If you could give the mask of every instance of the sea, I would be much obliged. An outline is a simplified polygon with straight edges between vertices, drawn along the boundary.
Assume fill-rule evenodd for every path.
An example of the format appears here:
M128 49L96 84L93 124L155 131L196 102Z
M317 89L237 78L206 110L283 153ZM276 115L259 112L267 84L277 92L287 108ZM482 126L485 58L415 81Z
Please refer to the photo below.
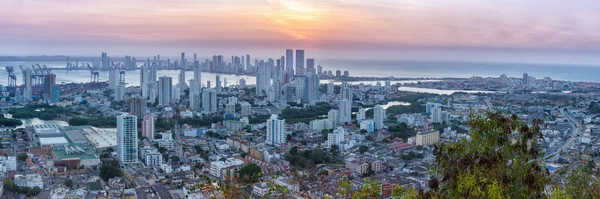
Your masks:
M545 64L494 63L465 62L419 61L366 60L348 59L317 59L316 64L321 65L324 70L334 70L349 71L350 76L365 77L389 77L412 78L466 78L475 76L488 77L498 77L503 74L512 77L520 78L525 73L539 79L547 77L557 80L593 82L600 82L600 66ZM22 84L22 76L19 65L28 66L35 64L45 65L50 68L62 68L66 67L66 62L62 61L35 62L31 61L0 61L0 85L8 85L8 76L4 66L14 66L17 77L17 83ZM90 72L86 70L53 70L57 77L57 83L67 83L72 82L81 83L90 81ZM221 74L221 79L226 81L228 85L237 85L240 79L245 79L248 85L256 83L255 76ZM126 86L139 86L140 78L139 70L126 71ZM168 76L173 78L174 82L177 82L179 71L175 70L157 70L157 76ZM204 85L209 81L214 82L217 74L204 72L201 76ZM100 75L100 81L108 81L108 71L98 71ZM191 80L193 76L193 71L186 71L186 80ZM399 81L391 83L411 83L415 81ZM369 81L365 84L374 84L378 81Z

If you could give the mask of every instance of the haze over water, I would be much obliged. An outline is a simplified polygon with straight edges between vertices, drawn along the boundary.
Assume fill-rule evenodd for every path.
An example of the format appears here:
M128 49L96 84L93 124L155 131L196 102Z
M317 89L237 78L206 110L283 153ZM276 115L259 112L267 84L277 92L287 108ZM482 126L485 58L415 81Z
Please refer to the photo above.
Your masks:
M600 82L600 67L593 66L573 65L531 64L501 63L466 62L403 61L383 60L354 60L332 59L315 60L325 70L333 70L335 75L335 70L348 70L351 76L364 77L387 77L424 78L441 78L445 77L458 78L466 78L474 76L491 77L498 77L502 74L520 78L524 72L539 79L546 77L550 77L556 80ZM7 77L5 66L13 66L18 79L17 83L22 85L22 76L19 65L28 66L35 64L46 65L51 68L64 68L67 62L40 62L0 61L0 76ZM81 83L90 81L90 72L87 70L55 70L53 71L57 76L57 83ZM248 85L256 83L255 77L242 75L221 74L221 78L226 78L229 85L238 84L239 79L244 78ZM126 71L126 80L127 86L139 86L139 70L133 71ZM174 83L178 81L179 70L158 70L156 75L161 76L165 75L173 78ZM216 74L212 73L202 72L202 82L205 86L208 80L214 83ZM108 81L108 75L107 71L100 71L100 81ZM193 75L193 71L186 71L186 80L192 79ZM0 84L7 85L7 78L0 78Z

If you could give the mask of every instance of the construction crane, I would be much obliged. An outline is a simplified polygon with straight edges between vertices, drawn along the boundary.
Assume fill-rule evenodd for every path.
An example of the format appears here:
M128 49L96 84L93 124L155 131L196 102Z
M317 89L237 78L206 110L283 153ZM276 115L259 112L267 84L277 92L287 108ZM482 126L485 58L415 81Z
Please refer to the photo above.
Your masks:
M91 79L90 83L97 83L99 78L99 72L95 71L87 62L86 64L87 66L90 71L91 77L90 75Z
M6 66L5 68L8 74L8 85L9 87L13 87L16 86L17 78L15 74L14 73L14 67L12 66Z

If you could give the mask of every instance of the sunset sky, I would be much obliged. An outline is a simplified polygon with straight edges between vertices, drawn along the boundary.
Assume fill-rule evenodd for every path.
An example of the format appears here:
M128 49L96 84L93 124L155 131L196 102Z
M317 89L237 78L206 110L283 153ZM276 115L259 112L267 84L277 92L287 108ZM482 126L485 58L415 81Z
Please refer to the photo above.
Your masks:
M600 62L600 1L587 0L424 0L257 0L0 0L0 55L69 55L96 56L105 51L112 55L126 55L145 56L158 54L174 56L183 51L190 53L197 52L204 58L213 54L240 55L249 53L257 56L272 57L282 55L286 48L303 48L307 50L307 55L319 58L341 58L361 56L365 58L429 60L443 60L569 63L573 62L588 64Z

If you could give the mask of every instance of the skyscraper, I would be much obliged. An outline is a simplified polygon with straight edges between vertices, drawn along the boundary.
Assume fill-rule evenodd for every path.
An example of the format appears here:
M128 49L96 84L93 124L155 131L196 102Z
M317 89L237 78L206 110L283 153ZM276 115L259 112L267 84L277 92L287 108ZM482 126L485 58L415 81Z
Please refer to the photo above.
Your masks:
M257 83L256 84L256 93L258 96L262 96L268 92L271 80L271 78L270 65L261 60L258 65L258 69L256 79Z
M201 68L198 64L198 66L195 66L194 69L194 80L197 82L195 83L201 84L202 80L201 82Z
M202 105L201 107L202 101L202 96L200 92L199 91L197 92L193 92L189 94L189 106L190 110L195 111L201 111Z
M117 150L118 158L122 165L124 165L132 163L136 163L138 159L138 145L137 122L137 117L126 113L117 116Z
M185 69L186 67L186 62L187 62L185 58L185 52L182 52L181 54L180 67L181 69Z
M340 122L341 123L348 123L352 122L351 115L352 115L351 108L352 102L348 100L340 100L338 106L339 106L339 110L340 118L339 116Z
M111 68L109 71L109 87L113 89L120 85L120 71L114 68Z
M217 92L213 89L205 89L203 90L202 99L202 107L203 111L208 113L212 113L217 111Z
M158 105L162 106L166 106L169 105L173 96L172 95L172 78L170 77L164 76L159 78L159 90L158 88L159 101Z
M155 132L155 123L156 117L152 114L147 114L149 115L145 115L142 122L142 136L143 136L151 140L155 139L154 138Z
M319 85L319 78L312 74L309 73L308 72L304 78L304 88L303 101L307 102L311 102L318 99L319 93L319 89L318 91Z
M216 83L215 87L217 94L220 94L222 89L221 88L222 84L220 79L220 75L216 75Z
M134 115L139 118L144 117L146 114L146 109L147 105L146 102L146 98L138 96L137 96L129 99L129 113L130 115Z
M49 102L57 102L52 99L54 95L55 89L55 85L56 75L52 73L48 74L47 73L44 77L43 90L43 98Z
M303 75L302 71L304 71L304 50L298 49L296 51L296 75Z
M522 84L524 85L528 85L529 83L529 77L527 73L524 73L523 75Z
M306 65L307 67L306 72L312 74L316 74L316 70L314 64L314 59L310 58L312 59L306 59Z
M186 82L185 73L186 71L182 69L183 70L180 70L178 77L178 86L182 87L186 86Z
M366 110L365 108L361 108L360 107L359 112L357 115L357 119L358 121L365 120L366 118Z
M23 77L25 88L23 91L23 100L26 101L31 101L32 99L32 69L28 67L24 69Z
M378 130L383 129L384 125L383 120L384 122L385 114L385 109L380 105L378 105L374 107L374 115L375 129Z
M285 126L285 119L281 118L280 119L278 115L274 114L267 120L267 133L265 142L270 145L273 146L278 146L281 144L285 144L287 140L286 139L287 133L286 135Z
M286 51L285 68L286 74L290 75L294 75L293 54L293 49L287 49Z
M241 116L246 117L251 115L251 104L248 104L250 103L243 101L245 102L240 103L241 108L240 113Z

